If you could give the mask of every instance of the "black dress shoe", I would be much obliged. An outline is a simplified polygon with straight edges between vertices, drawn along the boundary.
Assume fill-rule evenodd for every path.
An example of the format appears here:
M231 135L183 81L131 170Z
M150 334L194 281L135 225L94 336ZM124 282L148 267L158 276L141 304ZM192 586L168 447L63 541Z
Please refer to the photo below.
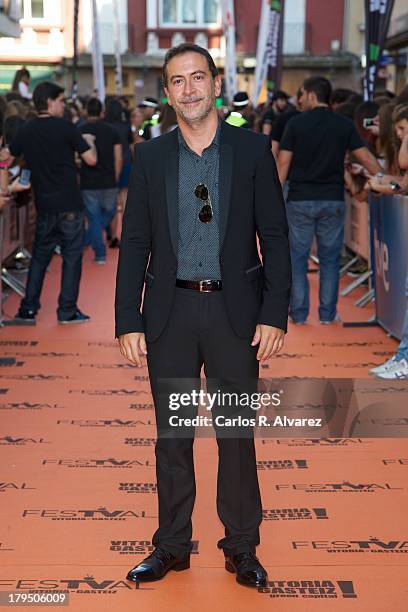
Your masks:
M225 569L230 572L237 574L236 579L238 583L248 586L254 587L263 586L267 586L267 581L268 577L266 571L263 567L253 552L243 552L235 555L225 555Z
M190 558L189 556L184 560L177 559L173 554L159 547L158 547L138 565L128 572L126 579L135 582L143 582L159 580L164 577L169 570L181 571L190 568Z

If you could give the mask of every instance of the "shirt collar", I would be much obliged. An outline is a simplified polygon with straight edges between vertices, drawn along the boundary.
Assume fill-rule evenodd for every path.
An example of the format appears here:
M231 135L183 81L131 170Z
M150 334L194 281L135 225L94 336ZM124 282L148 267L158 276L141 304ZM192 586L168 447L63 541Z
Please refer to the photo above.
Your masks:
M218 117L218 124L216 132L212 142L211 143L204 151L210 149L214 147L218 147L220 143L221 131L222 120ZM178 128L178 139L179 145L182 145L186 150L191 151L191 150L187 144L179 127Z

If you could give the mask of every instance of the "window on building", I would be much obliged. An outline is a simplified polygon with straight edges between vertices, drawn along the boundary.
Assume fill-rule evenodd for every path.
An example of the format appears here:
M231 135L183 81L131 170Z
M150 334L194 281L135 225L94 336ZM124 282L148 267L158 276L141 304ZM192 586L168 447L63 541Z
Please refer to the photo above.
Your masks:
M191 26L195 27L200 26L217 24L220 19L220 0L161 0L161 24L165 26Z
M219 4L218 0L204 0L204 23L216 23L218 20L218 12Z
M43 18L44 16L44 0L31 0L31 17L34 18Z
M176 23L178 19L177 12L177 0L163 0L162 9L162 17L163 23Z
M194 24L197 23L197 4L196 0L185 0L181 3L182 5L182 19L183 23L190 23Z

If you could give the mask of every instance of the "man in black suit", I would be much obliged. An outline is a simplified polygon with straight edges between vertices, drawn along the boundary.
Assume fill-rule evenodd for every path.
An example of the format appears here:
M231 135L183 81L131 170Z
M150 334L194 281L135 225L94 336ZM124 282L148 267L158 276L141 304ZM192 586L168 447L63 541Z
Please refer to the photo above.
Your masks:
M191 516L195 498L193 451L194 430L187 435L171 432L168 421L169 399L158 382L171 380L182 389L198 387L203 364L208 386L214 387L219 381L223 388L249 388L256 391L260 363L281 350L286 332L291 279L288 230L282 193L268 139L249 130L240 130L219 121L215 103L221 89L221 81L211 56L205 49L186 43L170 50L165 57L163 76L166 95L178 118L178 129L136 147L129 191L124 218L116 288L116 336L123 356L140 368L142 355L146 355L156 414L158 437L155 450L159 509L159 527L153 536L154 552L128 573L127 578L135 582L161 579L170 569L180 570L189 568L192 531ZM237 582L252 586L266 585L267 575L255 554L262 514L253 432L229 436L216 429L219 458L217 489L217 511L225 529L225 536L217 545L224 550L226 569L237 574ZM264 265L258 256L257 233ZM142 313L140 309L144 282L145 290Z

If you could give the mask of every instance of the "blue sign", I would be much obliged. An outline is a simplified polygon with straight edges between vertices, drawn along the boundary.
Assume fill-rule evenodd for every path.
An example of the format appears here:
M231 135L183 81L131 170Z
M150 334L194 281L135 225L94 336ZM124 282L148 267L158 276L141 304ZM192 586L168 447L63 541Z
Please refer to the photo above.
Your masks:
M374 275L374 281L377 321L389 332L401 340L405 316L408 306L405 288L408 271L408 197L396 196L387 196L375 197L370 195L369 201L370 207L370 233L372 266Z

